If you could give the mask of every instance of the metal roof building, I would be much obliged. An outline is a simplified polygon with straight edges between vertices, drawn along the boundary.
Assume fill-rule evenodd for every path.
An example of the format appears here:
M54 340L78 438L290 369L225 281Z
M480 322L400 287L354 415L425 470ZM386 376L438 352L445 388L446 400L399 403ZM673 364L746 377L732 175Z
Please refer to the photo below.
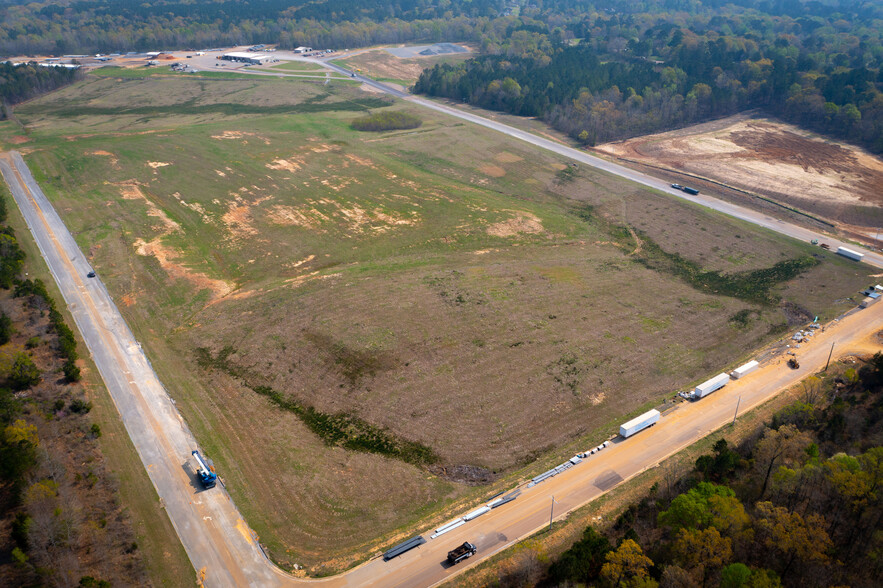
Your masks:
M270 59L269 55L261 53L241 52L224 53L220 58L224 60L241 62L253 64L261 64Z

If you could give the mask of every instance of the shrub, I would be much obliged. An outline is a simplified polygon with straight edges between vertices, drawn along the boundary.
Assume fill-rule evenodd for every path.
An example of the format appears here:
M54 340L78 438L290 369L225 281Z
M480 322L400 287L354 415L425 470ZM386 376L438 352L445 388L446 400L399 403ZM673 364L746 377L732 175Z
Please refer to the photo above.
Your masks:
M14 332L14 327L13 329L11 318L1 311L0 312L0 345L7 343L11 338L11 336Z
M92 407L92 403L78 398L72 401L69 407L72 412L79 414L84 414L89 412Z
M63 371L65 377L68 382L76 382L80 380L81 376L80 368L76 364L73 360L67 359L63 365L62 371Z
M24 353L17 354L10 372L9 377L10 383L15 390L24 390L38 383L41 378L41 373L30 357Z

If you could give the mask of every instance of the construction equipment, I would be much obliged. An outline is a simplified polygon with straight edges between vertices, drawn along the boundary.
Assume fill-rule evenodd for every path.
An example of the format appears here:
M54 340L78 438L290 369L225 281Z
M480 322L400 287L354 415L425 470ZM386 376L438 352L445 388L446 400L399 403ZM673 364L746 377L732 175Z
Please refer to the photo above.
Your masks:
M796 357L792 357L788 360L787 364L790 368L794 369L798 369L800 366L798 359Z
M450 551L447 555L447 560L449 564L454 565L474 555L477 550L476 546L467 541L453 550Z
M194 450L192 454L199 466L197 470L197 474L204 488L208 489L212 488L216 485L217 475L207 463L203 459L200 455L199 452Z

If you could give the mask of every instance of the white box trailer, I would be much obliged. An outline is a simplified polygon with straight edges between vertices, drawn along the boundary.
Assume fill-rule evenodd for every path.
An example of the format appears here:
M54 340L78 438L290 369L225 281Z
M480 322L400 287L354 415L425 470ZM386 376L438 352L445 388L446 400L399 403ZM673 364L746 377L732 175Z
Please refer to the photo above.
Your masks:
M653 409L621 425L620 430L620 435L625 438L627 438L642 430L651 426L658 422L661 416L658 410Z
M700 399L717 390L725 386L730 381L730 377L727 373L722 373L697 386L694 390L692 395L694 399Z
M862 261L864 254L858 252L841 246L837 249L836 253L840 255L856 261Z
M738 379L751 372L758 368L759 364L755 359L733 370L732 375L733 379Z

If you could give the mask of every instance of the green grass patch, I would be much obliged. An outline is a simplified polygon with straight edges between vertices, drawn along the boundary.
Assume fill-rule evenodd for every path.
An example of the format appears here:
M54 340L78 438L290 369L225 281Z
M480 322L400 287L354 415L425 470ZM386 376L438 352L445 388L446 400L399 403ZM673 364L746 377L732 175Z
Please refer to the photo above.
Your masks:
M39 114L49 114L59 117L136 115L149 116L218 114L228 116L255 114L267 115L332 112L339 111L365 111L375 108L381 108L391 105L388 101L378 98L369 97L342 101L323 102L325 95L306 100L298 104L285 104L269 106L235 103L196 104L195 99L185 103L170 105L154 105L134 107L114 107L84 106L53 108L49 110L38 108L33 111Z
M382 132L382 131L412 129L422 126L422 120L418 117L408 113L399 111L390 111L388 112L378 112L353 120L351 124L352 128L359 131Z

